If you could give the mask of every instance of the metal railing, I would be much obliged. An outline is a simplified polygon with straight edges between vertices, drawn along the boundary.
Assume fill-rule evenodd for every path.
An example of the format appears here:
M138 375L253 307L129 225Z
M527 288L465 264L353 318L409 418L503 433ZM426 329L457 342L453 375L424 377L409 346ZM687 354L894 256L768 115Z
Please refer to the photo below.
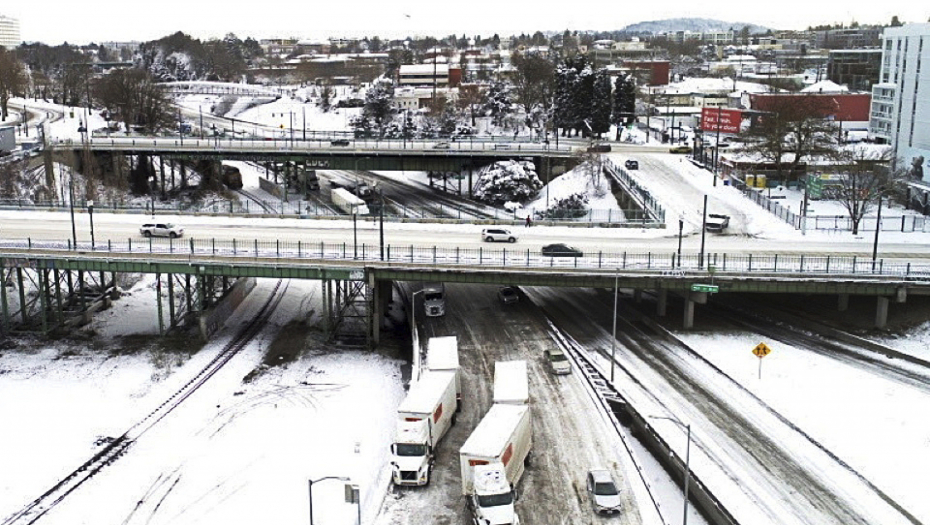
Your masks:
M329 243L309 241L281 241L152 238L121 241L80 242L74 247L70 239L63 241L43 241L9 238L0 240L0 248L57 251L72 260L82 252L114 254L167 254L189 257L237 257L274 261L278 265L283 260L357 261L454 267L458 266L576 270L603 270L629 273L646 272L669 277L686 277L689 272L697 272L696 276L711 274L757 274L812 277L821 276L883 276L930 282L930 263L919 264L897 260L873 259L866 257L835 255L768 255L723 253L683 254L679 259L675 252L586 252L578 256L548 256L531 249L485 248L443 248L431 246L378 244ZM12 257L22 257L15 254L7 254Z

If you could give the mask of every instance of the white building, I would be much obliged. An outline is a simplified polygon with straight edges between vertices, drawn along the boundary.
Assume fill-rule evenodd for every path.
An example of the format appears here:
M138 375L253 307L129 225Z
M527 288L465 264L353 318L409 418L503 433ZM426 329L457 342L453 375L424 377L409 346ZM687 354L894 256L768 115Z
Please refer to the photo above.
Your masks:
M870 116L869 134L872 138L890 143L895 157L902 160L904 167L922 167L922 181L930 181L930 23L924 23L885 28L882 37L883 56L879 82L873 86ZM927 67L923 66L922 62L928 62Z
M0 45L8 49L12 49L18 47L21 43L19 21L15 19L1 15L0 16Z

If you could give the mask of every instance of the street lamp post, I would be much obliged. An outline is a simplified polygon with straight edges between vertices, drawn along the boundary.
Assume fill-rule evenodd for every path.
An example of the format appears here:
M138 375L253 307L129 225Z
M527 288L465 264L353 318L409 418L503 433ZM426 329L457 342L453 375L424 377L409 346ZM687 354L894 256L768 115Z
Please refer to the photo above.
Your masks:
M383 194L383 189L379 189L380 202L379 211L379 215L380 231L379 235L380 253L380 259L383 261L385 257L384 248L385 250L384 233L384 210L385 204Z
M683 219L683 216L684 215L680 214L678 220L679 227L678 238L677 264L680 269L680 265L682 248Z
M612 326L611 353L611 363L610 378L612 384L614 380L615 359L614 359L616 344L617 309L618 301L618 284L619 272L615 275L614 298L614 302Z
M352 215L353 223L353 259L357 259L357 206L353 206L353 211Z
M326 480L331 479L336 479L340 480L344 482L348 482L349 478L341 476L329 476L321 478L314 480L308 480L309 505L310 525L313 525L314 522L313 517L313 503L312 490L313 484Z
M69 202L71 221L73 246L75 250L77 249L76 230L76 225L74 211L74 197L73 174L73 168L69 168Z
M704 257L705 243L706 229L707 207L707 201L708 197L705 193L703 201L703 217L702 222L701 245L699 261L699 267L702 268L704 267Z
M94 251L95 242L93 220L93 210L94 202L90 199L87 203L90 224L91 246L91 250Z
M691 437L690 424L685 424L676 418L672 417L650 415L649 417L653 419L662 419L670 421L682 428L686 430L687 437L685 462L684 485L684 495L683 512L682 525L687 525L689 493L689 483L691 475L690 466L690 449Z
M879 199L877 213L877 220L875 233L873 246L872 261L872 271L874 274L877 258L878 242L881 223L882 197L879 193Z

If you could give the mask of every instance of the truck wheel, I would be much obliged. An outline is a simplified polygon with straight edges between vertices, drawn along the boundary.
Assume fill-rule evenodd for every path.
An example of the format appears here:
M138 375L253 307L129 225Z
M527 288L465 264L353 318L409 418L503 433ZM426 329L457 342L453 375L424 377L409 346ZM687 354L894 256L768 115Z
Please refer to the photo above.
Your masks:
M513 237L511 237L507 240L511 243L515 243L516 241L517 240Z
M169 235L170 238L176 238L178 237L177 233L173 232L172 231Z
M149 231L145 231L144 233L143 231L143 236L147 238L151 237L151 232Z
M453 413L452 417L451 418L451 426L453 426L456 424L457 418L457 413Z
M493 241L493 237L489 236L485 238L485 242L491 242Z

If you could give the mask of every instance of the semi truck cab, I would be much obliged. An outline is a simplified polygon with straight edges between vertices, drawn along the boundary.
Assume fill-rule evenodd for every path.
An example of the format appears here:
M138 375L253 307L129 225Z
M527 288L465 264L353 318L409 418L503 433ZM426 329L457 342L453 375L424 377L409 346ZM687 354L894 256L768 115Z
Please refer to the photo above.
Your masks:
M391 464L392 468L393 482L398 485L409 485L422 486L428 484L433 460L433 452L430 443L430 436L429 419L399 421L396 433L395 442L391 447L392 457Z
M476 518L476 522L489 525L519 525L519 519L514 509L515 494L507 479L503 463L494 463L474 465L474 493L470 498L473 514Z

